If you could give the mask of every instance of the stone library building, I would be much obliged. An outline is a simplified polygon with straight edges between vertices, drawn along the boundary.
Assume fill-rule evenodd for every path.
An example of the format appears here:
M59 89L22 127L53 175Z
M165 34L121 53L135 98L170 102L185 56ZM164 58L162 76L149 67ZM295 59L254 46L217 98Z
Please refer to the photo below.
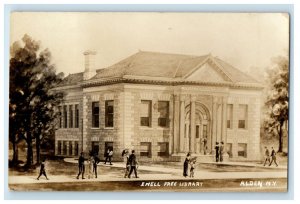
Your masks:
M181 161L188 152L201 161L212 161L215 153L214 149L217 142L224 142L225 157L229 160L251 161L260 159L260 133L261 97L263 86L254 79L226 62L210 54L203 56L195 56L141 51L109 67L101 68L95 66L96 51L84 51L85 65L82 72L68 75L64 80L55 90L65 92L65 97L63 102L58 108L60 115L57 129L55 133L55 154L67 157L77 157L82 151L86 154L93 152L103 159L107 149L112 149L114 153L113 160L122 160L121 154L124 149L135 150L139 161Z

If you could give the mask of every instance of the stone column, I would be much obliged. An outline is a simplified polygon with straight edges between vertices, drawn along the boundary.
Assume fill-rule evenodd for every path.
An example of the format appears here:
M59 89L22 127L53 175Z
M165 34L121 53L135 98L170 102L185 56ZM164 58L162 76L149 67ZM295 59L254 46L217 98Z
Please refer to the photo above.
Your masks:
M195 153L196 146L195 139L195 103L196 97L192 95L191 96L191 102L190 106L191 110L190 115L191 133L189 143L189 150L191 153Z
M179 97L178 95L174 95L174 106L173 111L174 109L173 120L173 149L173 153L178 153L179 151L179 127L180 129L179 122L179 117L180 113L179 108Z
M184 133L185 117L185 98L182 94L180 97L180 131L179 148L179 152L182 153L184 152Z
M227 98L223 97L222 106L222 132L221 141L225 142L224 143L224 147L226 147L227 139Z
M215 97L213 97L213 101L212 122L213 123L212 126L212 142L211 146L212 152L214 151L214 147L217 139L217 98Z

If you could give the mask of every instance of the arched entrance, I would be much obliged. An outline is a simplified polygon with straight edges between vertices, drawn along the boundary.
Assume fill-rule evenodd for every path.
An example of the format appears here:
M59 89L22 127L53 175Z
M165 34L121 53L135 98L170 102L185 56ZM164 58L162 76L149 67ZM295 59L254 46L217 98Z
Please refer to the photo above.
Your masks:
M191 131L191 118L190 114L191 110L190 105L185 106L185 124L184 145L184 151L187 152L191 152L191 146L193 145L194 147L194 152L191 153L202 154L204 155L211 151L211 145L207 145L211 143L211 119L209 111L206 106L199 102L195 102L195 120L194 124L195 134L194 136L195 140L194 144L191 144L192 143L191 136L192 138Z

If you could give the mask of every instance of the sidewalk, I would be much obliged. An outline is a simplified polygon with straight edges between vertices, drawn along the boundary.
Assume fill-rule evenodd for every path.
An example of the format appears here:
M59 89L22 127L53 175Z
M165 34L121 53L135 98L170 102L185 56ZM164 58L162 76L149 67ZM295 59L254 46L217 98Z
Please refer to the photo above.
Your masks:
M259 168L270 169L287 170L287 165L279 165L277 168L274 164L271 166L264 166L261 164L254 163L248 162L217 162L219 163L213 162L204 162L199 164L197 164L201 166L201 164L210 164L215 165L232 166L251 167L255 167ZM157 164L153 164L149 165L140 165L139 168L140 170L157 171L162 172L166 171L176 173L178 169L174 168L170 168L170 166L169 165ZM112 166L103 164L103 162L101 162L97 165L100 166L106 166L124 168L125 163L121 162L113 162L113 164ZM64 160L65 162L74 163L78 163L78 160L76 160L73 158L65 158ZM182 164L178 165L174 167L180 167L180 171L181 171Z
M106 165L101 162L98 165L98 178L88 179L86 173L85 176L86 179L76 179L77 175L61 176L53 176L49 175L50 180L46 180L43 176L40 180L36 180L36 176L9 176L9 184L15 184L38 183L51 183L74 182L96 182L115 181L122 182L127 181L168 180L198 180L221 179L252 179L275 178L287 178L287 171L282 171L287 168L283 166L275 167L264 167L258 164L237 162L230 162L218 163L218 165L243 166L256 167L263 168L272 169L273 171L257 172L248 172L213 172L195 171L195 178L184 178L182 175L182 168L178 168L181 166L176 166L176 168L170 168L170 166L167 167L163 165L155 164L150 166L140 165L138 168L138 170L150 171L152 173L145 173L139 172L139 178L123 178L124 172L124 162L116 162L111 165ZM101 168L121 168L120 172L101 175ZM66 158L64 162L77 163L78 161L72 158ZM280 170L274 172L273 168ZM207 164L215 164L217 163L211 162Z

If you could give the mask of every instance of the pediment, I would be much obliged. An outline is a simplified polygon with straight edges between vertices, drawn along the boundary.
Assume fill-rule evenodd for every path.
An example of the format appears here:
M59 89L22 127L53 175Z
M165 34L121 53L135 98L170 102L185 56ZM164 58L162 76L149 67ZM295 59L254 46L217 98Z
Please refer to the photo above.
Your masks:
M208 61L206 61L206 62L195 69L192 73L185 77L187 78L184 79L191 81L212 82L217 83L227 82L230 81L222 71L216 67L217 66Z

